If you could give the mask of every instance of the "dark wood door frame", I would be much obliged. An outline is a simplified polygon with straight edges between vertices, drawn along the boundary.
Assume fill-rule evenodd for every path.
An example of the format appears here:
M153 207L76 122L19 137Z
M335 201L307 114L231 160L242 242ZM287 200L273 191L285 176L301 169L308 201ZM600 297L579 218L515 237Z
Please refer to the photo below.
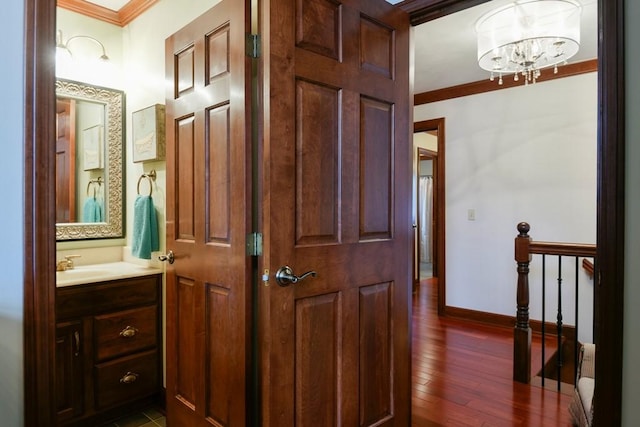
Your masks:
M48 427L55 418L54 377L55 312L55 220L54 171L55 154L51 142L55 136L55 73L52 53L55 46L55 0L24 0L25 22L25 135L24 150L25 166L24 295L24 345L25 425L29 427ZM594 424L598 426L612 426L621 424L624 271L625 135L624 25L624 0L598 0L599 26L598 92L599 96L598 129L598 176L597 239L598 245L594 323L594 336L598 349L596 372L598 379L594 403L595 407ZM485 0L406 0L400 7L410 9L413 25L479 4Z
M445 200L445 118L438 118L414 123L414 133L420 132L435 131L437 134L437 154L434 159L434 213L434 249L436 261L434 264L434 270L437 276L438 296L438 315L445 315L446 303L446 259L445 250L446 246L445 231L446 227L445 216L446 205Z

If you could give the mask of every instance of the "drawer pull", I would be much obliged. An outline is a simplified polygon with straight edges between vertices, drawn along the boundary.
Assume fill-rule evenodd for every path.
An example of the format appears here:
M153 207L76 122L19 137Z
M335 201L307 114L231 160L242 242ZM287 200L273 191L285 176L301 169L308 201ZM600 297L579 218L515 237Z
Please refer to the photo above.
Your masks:
M125 338L130 338L135 336L138 331L139 330L134 327L128 326L127 327L123 329L120 333L120 337L121 336Z
M134 383L137 379L139 375L135 373L131 372L127 372L120 380L121 383L127 384Z

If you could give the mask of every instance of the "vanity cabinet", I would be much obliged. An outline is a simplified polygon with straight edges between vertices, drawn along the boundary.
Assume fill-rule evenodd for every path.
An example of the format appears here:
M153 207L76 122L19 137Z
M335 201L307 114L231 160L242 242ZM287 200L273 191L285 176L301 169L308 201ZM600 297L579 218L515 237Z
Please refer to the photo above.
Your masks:
M141 405L159 401L162 386L161 373L162 344L161 339L161 274L57 288L56 301L57 335L56 346L56 394L58 413L58 425L71 426L95 425L99 422L123 415Z
M82 321L76 320L68 322L58 322L56 329L56 378L64 379L64 381L56 381L56 399L58 415L58 420L62 422L82 415L83 411L83 395L84 391L83 386L83 369L80 338L83 336L82 325Z

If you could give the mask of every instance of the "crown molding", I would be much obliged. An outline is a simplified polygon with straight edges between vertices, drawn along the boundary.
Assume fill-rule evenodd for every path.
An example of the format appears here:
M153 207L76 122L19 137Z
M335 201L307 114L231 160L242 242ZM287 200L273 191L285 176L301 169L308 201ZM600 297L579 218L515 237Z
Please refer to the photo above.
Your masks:
M144 12L159 0L131 0L118 11L112 10L84 0L57 0L57 6L71 11L122 27L125 26Z
M414 95L414 105L420 105L455 98L515 87L524 85L523 80L515 81L511 78L503 78L504 83L500 85L495 81L490 81L488 78L483 80L449 87L426 92L420 93ZM558 68L558 73L555 74L549 70L540 76L535 84L540 84L547 81L598 71L598 59L593 59L586 61L568 64Z

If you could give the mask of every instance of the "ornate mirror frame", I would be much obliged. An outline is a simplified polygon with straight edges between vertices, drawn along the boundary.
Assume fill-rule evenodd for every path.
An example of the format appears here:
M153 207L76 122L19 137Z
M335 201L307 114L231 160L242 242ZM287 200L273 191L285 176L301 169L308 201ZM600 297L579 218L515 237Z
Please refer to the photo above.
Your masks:
M107 196L106 205L106 222L96 223L56 223L56 241L91 239L118 238L124 237L124 187L123 176L124 154L124 119L125 95L123 91L95 86L79 82L61 79L56 79L56 96L100 103L105 105L106 119L105 127L107 160L105 165L106 173L105 187Z

